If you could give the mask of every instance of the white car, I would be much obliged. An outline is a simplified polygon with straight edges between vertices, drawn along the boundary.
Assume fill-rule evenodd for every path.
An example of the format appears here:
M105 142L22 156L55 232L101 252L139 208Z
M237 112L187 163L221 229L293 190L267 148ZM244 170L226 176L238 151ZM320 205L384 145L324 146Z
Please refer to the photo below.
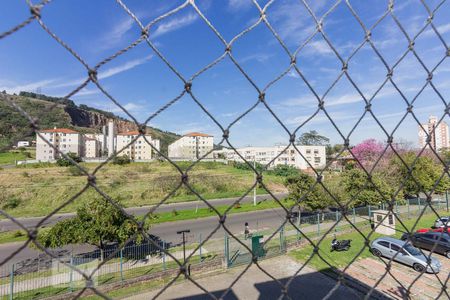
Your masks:
M435 221L434 227L437 228L441 228L446 227L444 226L450 227L450 225L449 221L450 217L448 216L443 216L441 217Z

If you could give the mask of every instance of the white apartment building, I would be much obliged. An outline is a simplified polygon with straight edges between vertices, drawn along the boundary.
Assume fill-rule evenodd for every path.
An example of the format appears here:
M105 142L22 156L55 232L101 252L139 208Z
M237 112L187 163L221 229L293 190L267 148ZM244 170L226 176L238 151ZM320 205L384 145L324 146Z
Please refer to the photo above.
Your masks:
M92 159L105 157L109 153L116 153L123 148L126 148L120 155L126 155L132 160L138 160L146 161L152 159L153 150L146 140L148 140L159 152L160 148L160 140L154 139L149 135L141 136L128 147L126 146L139 135L139 131L133 131L122 133L116 135L114 125L110 122L107 133L104 125L102 134L87 134L83 135L73 130L65 128L57 128L39 131L41 135L63 153L67 153L71 152L81 157ZM41 161L55 161L61 156L41 138L38 134L36 144L36 160Z
M101 156L101 149L100 142L97 140L96 139L85 136L84 138L84 142L85 150L84 157L89 158L96 158Z
M296 147L300 152L300 153L292 146L287 147L280 145L281 146L265 147L245 147L236 149L244 159L250 162L254 161L261 164L266 165L270 163L269 168L279 165L289 165L302 170L305 170L312 167L317 168L323 168L326 164L326 151L325 146L315 146L297 145ZM214 156L218 158L222 155L226 159L230 161L243 162L245 161L232 149L224 149L222 150L214 151Z
M438 150L443 148L447 148L450 146L449 139L449 129L447 124L443 121L438 124L438 119L434 116L430 116L428 122L429 123L418 125L419 146L423 148L426 144L428 148L429 147L426 143L427 137L427 133L431 138L430 144L432 148Z
M107 154L107 150L106 145L107 145L106 140L107 136L103 134L85 134L85 140L89 139L93 139L97 141L98 142L99 154L95 157L101 157Z
M168 146L168 154L169 158L182 159L197 159L201 158L209 152L213 150L214 143L213 136L204 133L192 132L185 135L173 143ZM210 153L204 158L211 158L214 156Z
M151 135L140 136L131 145L127 146L131 142L139 135L139 131L128 131L130 132L118 133L115 140L116 150L118 152L123 149L125 150L118 155L126 155L132 160L151 160L153 150L150 144L154 146L159 152L159 148L160 144L158 139L152 139Z
M44 137L42 138L37 134L36 147L36 160L41 161L51 161L59 159L61 155L46 143L44 139L46 140L62 153L74 153L79 156L83 155L84 150L83 139L82 135L76 131L70 129L64 128L55 128L53 129L43 130L38 132Z

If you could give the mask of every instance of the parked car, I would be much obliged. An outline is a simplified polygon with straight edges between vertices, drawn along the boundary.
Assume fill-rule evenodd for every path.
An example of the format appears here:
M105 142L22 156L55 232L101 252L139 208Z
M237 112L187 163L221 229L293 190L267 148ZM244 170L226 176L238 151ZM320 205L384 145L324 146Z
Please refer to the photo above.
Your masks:
M424 228L416 230L416 232L420 233L431 232L444 232L444 227L439 227L441 228L434 228L436 229L428 228ZM447 232L450 233L450 226L448 229L447 227Z
M410 240L413 245L419 248L430 250L436 245L434 249L434 252L445 255L448 258L450 258L450 234L443 232L439 232L430 231L426 232L416 232L410 235ZM402 235L401 239L405 241L408 239L408 234L406 233Z
M389 237L382 237L374 240L371 244L370 250L374 255L379 257L383 256L388 258L392 258L396 261L409 266L412 266L416 271L421 272L437 273L440 271L441 265L440 261L433 257L431 257L430 264L427 263L428 259L421 251L409 243L404 241Z
M448 216L442 216L435 221L434 228L441 228L446 226L450 227L450 225L449 221L450 217Z

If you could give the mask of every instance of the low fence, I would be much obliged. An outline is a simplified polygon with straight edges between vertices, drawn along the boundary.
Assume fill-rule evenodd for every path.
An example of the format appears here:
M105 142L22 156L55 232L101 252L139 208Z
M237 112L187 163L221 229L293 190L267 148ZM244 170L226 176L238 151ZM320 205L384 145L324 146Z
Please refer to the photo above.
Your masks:
M179 268L178 264L168 255L150 242L138 245L131 245L120 250L115 246L111 246L102 253L98 250L80 254L72 254L66 251L61 251L58 255L60 260L67 264L75 267L87 275L94 274L93 284L97 286L105 286L125 284L138 278L151 278ZM85 286L86 282L81 274L57 260L48 260L46 255L42 254L34 258L10 265L5 265L0 268L0 299L36 299L76 292ZM245 245L262 259L286 253L288 248L301 245L303 240L302 233L313 239L322 237L328 230L338 222L331 232L335 234L351 231L352 227L342 216L340 211L332 211L297 217L293 221L301 229L302 235L290 224L285 226L270 239L263 249L258 247L258 243L254 241L253 237L260 236L257 241L262 242L272 235L275 229L252 232L252 236L234 235ZM249 263L252 259L253 253L235 239L225 235L224 239L210 239L192 255L188 263L200 267L204 264L221 259L227 268ZM425 204L424 199L412 199L402 204L395 205L395 211L400 217L411 218L417 216L422 212ZM347 218L354 224L361 226L368 225L372 211L385 208L381 205L355 208L347 212ZM170 245L161 240L157 240L158 245L182 262L184 254L182 247ZM185 256L189 256L202 241L201 235L194 235L187 246ZM431 203L436 210L448 209L447 201L436 199ZM102 257L109 257L109 261L101 265ZM216 262L215 266L220 267Z

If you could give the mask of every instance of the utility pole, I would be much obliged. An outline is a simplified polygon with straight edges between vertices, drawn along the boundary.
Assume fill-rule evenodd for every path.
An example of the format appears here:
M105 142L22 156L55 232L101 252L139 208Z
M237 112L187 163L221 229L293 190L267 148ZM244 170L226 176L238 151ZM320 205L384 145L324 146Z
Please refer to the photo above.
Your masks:
M255 207L256 205L256 190L258 182L257 184L256 179L256 172L254 172L254 177L255 185L253 193L253 203ZM256 152L253 157L253 166L256 171Z
M183 251L183 263L186 268L186 256L185 245L186 241L185 236L186 233L190 233L190 230L188 229L184 229L186 230L177 231L177 234L182 234ZM185 273L185 277L187 278L187 273Z

